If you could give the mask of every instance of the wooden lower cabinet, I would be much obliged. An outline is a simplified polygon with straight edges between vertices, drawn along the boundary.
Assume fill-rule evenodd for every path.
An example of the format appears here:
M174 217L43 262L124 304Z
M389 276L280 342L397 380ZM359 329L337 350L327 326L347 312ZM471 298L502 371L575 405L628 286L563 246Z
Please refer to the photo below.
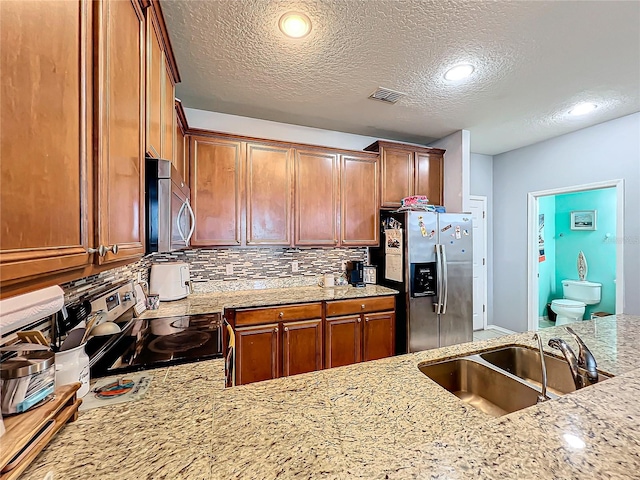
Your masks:
M360 362L362 358L361 353L361 319L360 315L353 315L344 317L328 318L326 321L326 329L327 333L325 347L326 352L325 357L325 368L329 368L342 366Z
M323 351L322 318L312 320L293 322L287 322L282 324L283 330L283 339L282 343L283 351L282 375L286 376L299 374L319 370L323 368Z
M393 356L395 352L395 300L392 296L363 299L311 303L279 307L257 308L225 311L225 317L235 329L235 384L240 385L279 377L299 374ZM330 316L323 322L323 310Z
M241 385L275 378L279 377L279 331L278 324L269 324L258 326L237 328L235 333L236 349L236 384Z

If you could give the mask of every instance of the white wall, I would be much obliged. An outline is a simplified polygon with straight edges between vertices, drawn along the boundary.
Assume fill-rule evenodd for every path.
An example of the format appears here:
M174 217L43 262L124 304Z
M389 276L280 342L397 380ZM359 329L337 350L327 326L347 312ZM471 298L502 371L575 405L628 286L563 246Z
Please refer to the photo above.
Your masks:
M469 212L470 178L470 132L466 130L460 130L429 145L432 147L446 149L444 157L444 205L449 212Z
M487 284L487 325L493 324L493 228L493 156L471 153L470 158L470 195L487 196L487 208L486 212L487 224Z
M302 126L239 116L188 108L184 108L189 127L202 129L225 133L298 143L309 144L341 149L361 150L380 139L378 138Z
M631 314L640 314L640 113L631 115L509 152L494 156L493 167L494 267L494 324L513 330L522 331L527 330L527 193L537 191L586 184L623 178L625 183L624 238L616 239L624 243L624 280L625 302L623 312Z

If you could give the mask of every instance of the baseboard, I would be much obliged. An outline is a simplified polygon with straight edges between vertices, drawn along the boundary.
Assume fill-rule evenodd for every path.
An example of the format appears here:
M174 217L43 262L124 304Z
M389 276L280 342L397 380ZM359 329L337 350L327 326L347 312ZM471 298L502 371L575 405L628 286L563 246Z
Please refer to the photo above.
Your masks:
M486 328L486 330L495 330L502 333L508 334L512 334L519 333L496 325L487 325Z

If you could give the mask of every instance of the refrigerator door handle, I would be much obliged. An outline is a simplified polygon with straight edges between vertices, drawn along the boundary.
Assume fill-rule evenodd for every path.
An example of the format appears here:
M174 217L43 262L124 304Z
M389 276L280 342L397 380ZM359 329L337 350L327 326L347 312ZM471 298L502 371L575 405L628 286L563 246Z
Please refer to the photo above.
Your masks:
M435 245L436 259L436 268L437 286L436 284L437 292L437 300L435 306L435 313L439 315L441 313L442 303L443 286L442 281L443 274L442 270L441 253L441 247L440 243Z
M448 275L446 254L445 245L441 245L441 257L443 276L443 281L444 289L442 305L442 314L445 314L446 312L448 300Z

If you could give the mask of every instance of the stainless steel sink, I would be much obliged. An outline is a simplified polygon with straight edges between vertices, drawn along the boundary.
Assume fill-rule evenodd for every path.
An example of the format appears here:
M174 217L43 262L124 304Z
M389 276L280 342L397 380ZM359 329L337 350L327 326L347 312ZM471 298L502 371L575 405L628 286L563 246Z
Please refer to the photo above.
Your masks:
M499 371L470 358L461 358L418 367L424 374L468 404L490 415L497 416L504 415L527 407L536 404L539 392L526 384Z
M541 393L541 369L538 351L518 346L506 346L501 348L479 354L418 366L419 370L431 379L463 401L490 415L501 416L536 404ZM549 399L555 399L561 395L575 391L575 384L568 365L565 361L551 355L544 354L547 372L547 392ZM599 373L599 381L607 380L609 376Z
M480 354L481 358L495 366L512 374L539 388L541 387L541 372L539 352L524 347L514 346L504 348ZM550 355L545 354L545 360L547 372L547 387L549 391L557 395L561 395L575 391L575 384L568 365L566 361ZM599 374L599 381L611 378L603 374Z

